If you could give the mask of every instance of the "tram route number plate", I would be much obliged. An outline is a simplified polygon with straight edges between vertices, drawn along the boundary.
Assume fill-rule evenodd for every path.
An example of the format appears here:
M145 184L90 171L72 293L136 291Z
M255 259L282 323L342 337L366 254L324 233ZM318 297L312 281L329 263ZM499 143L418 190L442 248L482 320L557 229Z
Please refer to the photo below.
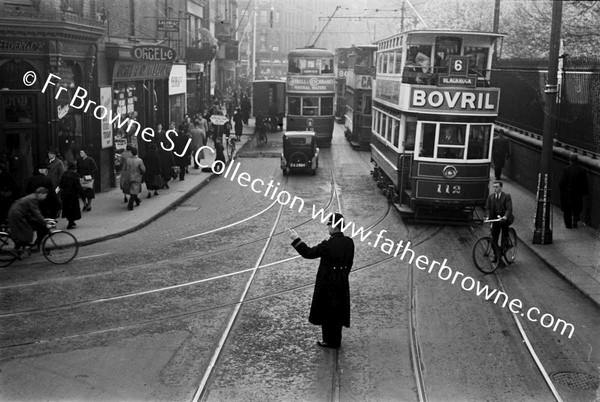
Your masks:
M306 164L304 163L290 163L289 167L294 168L306 167Z

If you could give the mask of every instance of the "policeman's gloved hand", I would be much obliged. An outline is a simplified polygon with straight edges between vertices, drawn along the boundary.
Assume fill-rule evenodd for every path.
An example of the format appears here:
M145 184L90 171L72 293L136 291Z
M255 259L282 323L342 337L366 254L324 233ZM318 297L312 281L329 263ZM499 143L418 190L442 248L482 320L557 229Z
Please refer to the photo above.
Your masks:
M299 236L295 230L293 229L287 228L286 231L288 234L291 240L293 241L299 238Z

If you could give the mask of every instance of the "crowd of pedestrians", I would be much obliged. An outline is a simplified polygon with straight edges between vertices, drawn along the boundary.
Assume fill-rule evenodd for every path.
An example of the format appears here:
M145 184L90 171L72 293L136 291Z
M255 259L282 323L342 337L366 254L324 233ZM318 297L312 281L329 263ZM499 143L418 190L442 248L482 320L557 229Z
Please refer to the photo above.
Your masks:
M147 193L146 198L159 195L159 190L169 190L169 181L178 179L183 181L190 168L200 169L200 163L205 157L205 152L199 148L208 145L215 150L215 159L225 163L224 146L225 140L234 135L239 140L242 134L242 126L247 123L247 107L242 101L242 107L236 108L232 116L217 103L203 113L192 116L185 115L183 121L178 125L174 122L169 122L169 129L175 131L178 135L168 135L162 124L158 124L153 142L140 151L130 143L123 151L116 151L120 154L117 169L120 173L119 186L123 193L123 202L127 204L127 209L132 210L141 204L141 195L145 189ZM17 214L20 220L24 219L19 212L26 211L29 217L27 223L31 232L47 230L40 219L45 218L56 219L61 217L67 220L67 229L75 229L78 221L84 217L83 213L92 211L92 202L95 198L94 186L98 168L95 161L85 149L79 150L79 157L64 159L57 150L52 149L47 152L47 162L35 167L33 175L20 180L10 171L7 163L0 162L0 223L10 221L9 216L13 215L13 223L17 224ZM30 235L30 230L21 230L23 237ZM227 117L223 118L210 119L213 115ZM26 197L22 202L16 202Z

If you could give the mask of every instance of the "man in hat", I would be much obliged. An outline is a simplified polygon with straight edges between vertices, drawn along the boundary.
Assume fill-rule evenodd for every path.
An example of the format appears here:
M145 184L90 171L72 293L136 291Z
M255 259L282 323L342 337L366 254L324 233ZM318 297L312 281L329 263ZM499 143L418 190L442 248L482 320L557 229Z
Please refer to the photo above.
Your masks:
M571 153L569 159L569 166L563 170L559 185L561 205L564 215L564 222L567 229L575 228L579 227L577 223L580 219L580 215L583 210L583 198L588 195L588 182L585 170L579 166L579 160L577 154Z
M62 175L66 170L65 166L61 159L58 158L58 151L51 149L48 153L47 177L51 180L53 188L52 190L55 190L59 183L60 179Z
M352 239L344 235L341 229L344 225L344 218L339 212L330 215L327 225L330 237L314 247L309 247L302 241L294 230L288 229L289 236L293 240L292 245L302 257L309 259L321 258L316 278L309 318L309 323L322 326L323 340L317 342L318 346L336 349L340 347L342 336L342 326L350 327L350 297L348 276L352 268L354 255L354 243Z

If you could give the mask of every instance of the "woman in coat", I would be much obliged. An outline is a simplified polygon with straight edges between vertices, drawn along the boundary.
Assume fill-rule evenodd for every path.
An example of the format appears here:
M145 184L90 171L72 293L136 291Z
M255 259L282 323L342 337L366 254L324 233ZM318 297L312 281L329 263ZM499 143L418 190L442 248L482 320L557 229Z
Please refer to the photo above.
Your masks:
M133 147L129 144L127 144L126 148L123 152L121 156L121 168L120 185L121 189L125 188L123 187L127 177L126 171L127 165L127 161L132 155L131 150ZM124 199L124 203L128 202L127 196L125 194Z
M133 146L131 149L132 156L127 159L125 167L125 180L123 186L123 193L130 196L128 203L128 210L133 210L133 203L135 202L138 207L141 201L138 196L141 192L141 185L144 174L146 170L143 161L137 155L137 149Z
M59 183L60 191L59 195L60 195L62 202L62 217L68 220L68 224L67 229L72 229L76 227L75 221L81 219L81 211L79 207L79 197L83 198L84 191L80 181L80 177L75 170L76 168L76 164L69 164L67 171L63 173Z
M166 136L166 132L162 129L162 124L158 124L156 136L155 136L158 153L160 161L160 167L161 175L163 179L163 184L162 188L170 189L168 183L171 178L172 166L174 166L174 160L172 151L166 151L164 147L168 148L170 144Z
M145 173L143 176L143 180L146 184L148 192L147 198L151 198L152 194L151 191L154 190L154 195L160 195L157 191L159 187L156 176L161 177L161 169L160 158L157 149L156 145L152 143L148 146L148 151L143 159L144 165L146 169Z
M95 198L94 185L94 173L98 170L95 161L87 155L87 151L83 150L80 150L80 158L77 162L77 172L80 177L80 183L83 189L82 195L82 199L84 203L83 210L86 211L91 211L91 201Z

